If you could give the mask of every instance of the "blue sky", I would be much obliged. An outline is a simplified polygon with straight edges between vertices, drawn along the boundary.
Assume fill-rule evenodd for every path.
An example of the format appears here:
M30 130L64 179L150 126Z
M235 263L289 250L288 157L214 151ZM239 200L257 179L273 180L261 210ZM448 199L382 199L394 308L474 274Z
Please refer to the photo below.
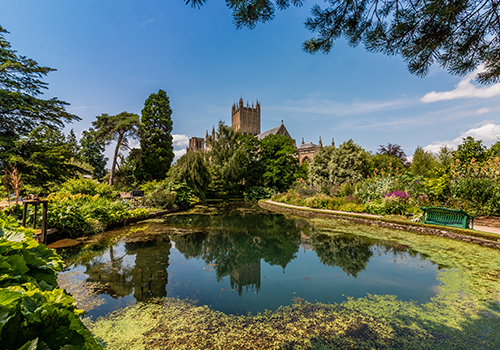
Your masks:
M278 13L274 21L259 25L253 30L235 30L230 12L222 0L210 0L200 9L193 9L181 0L0 0L0 24L11 33L5 36L17 53L35 59L39 64L56 68L46 79L50 86L44 97L56 97L70 103L68 111L81 116L82 122L68 125L67 131L72 128L79 134L101 113L115 114L125 111L139 114L148 95L164 88L171 100L177 155L181 154L190 136L204 137L205 132L222 120L230 124L231 105L241 97L251 103L260 100L262 111L262 131L275 127L283 120L293 139L317 143L320 135L326 145L333 137L337 145L351 138L366 149L375 153L379 144L398 143L411 156L418 145L435 152L443 142L455 148L464 136L471 135L489 145L500 138L500 85L480 86L474 82L474 74L462 78L450 75L439 67L432 67L427 77L421 78L410 75L400 57L365 52L363 47L350 48L343 40L337 41L330 55L303 53L301 43L312 36L303 25L312 5L320 2L308 2L301 8L293 8Z

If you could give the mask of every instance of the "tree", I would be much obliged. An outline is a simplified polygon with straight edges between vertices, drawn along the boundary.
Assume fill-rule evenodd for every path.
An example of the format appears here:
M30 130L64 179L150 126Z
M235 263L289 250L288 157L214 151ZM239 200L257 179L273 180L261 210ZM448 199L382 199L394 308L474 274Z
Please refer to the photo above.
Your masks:
M244 190L248 190L250 187L257 186L263 186L263 177L265 170L265 165L261 153L261 143L258 138L248 134L241 134L240 139L243 149L243 158L241 163L241 167L243 171L242 176L244 180Z
M451 166L453 158L453 151L445 145L440 148L440 149L436 156L439 162L443 168L445 172L448 172Z
M346 142L343 142L339 147L332 152L331 158L328 164L329 181L334 184L341 184L345 182L357 182L368 175L369 165L369 153L360 146L354 143L352 139L351 139Z
M329 54L336 39L343 38L353 47L363 43L367 51L384 53L388 55L400 55L406 63L410 72L418 76L425 76L432 64L436 63L445 68L452 74L465 75L483 64L486 70L477 76L480 83L494 83L500 81L500 26L497 1L477 1L457 0L444 2L439 0L411 0L389 1L374 0L352 1L326 0L327 7L323 8L315 4L311 10L312 16L306 19L305 27L319 36L303 42L303 49L310 53L321 52ZM276 9L283 10L292 5L299 7L303 5L304 0L227 0L226 4L233 12L234 23L237 28L247 27L253 29L259 21L264 23L275 18ZM186 0L187 4L199 7L207 0Z
M477 163L482 163L487 160L488 156L487 149L483 144L481 139L476 141L472 136L467 136L469 137L463 138L463 141L453 153L454 159L460 161L462 165L469 165L473 157Z
M269 135L260 141L261 145L261 150L260 154L264 168L263 178L265 187L274 187L281 191L285 190L287 188L293 183L296 178L296 174L299 168L298 153L294 140L282 135Z
M40 79L56 69L39 66L37 62L24 56L19 56L11 47L10 43L4 38L4 34L8 32L0 26L0 151L7 152L12 145L14 140L18 140L21 136L25 136L38 127L45 126L55 130L63 127L65 122L80 120L77 116L66 112L67 103L56 98L48 99L40 98L43 90L48 88L48 84Z
M139 134L140 123L139 116L136 114L127 112L123 112L114 116L103 114L101 116L97 116L97 120L92 123L96 130L96 140L105 142L108 146L112 141L116 141L116 145L114 153L111 171L109 180L109 184L113 185L117 162L120 149L129 149L129 138L138 138Z
M387 155L398 158L401 162L401 164L409 168L410 164L407 160L407 157L405 153L399 144L393 144L389 143L385 146L386 145L379 145L378 153Z
M400 170L405 168L405 167L401 160L394 156L383 153L378 153L371 156L370 159L370 173L376 170L378 171L383 170L389 172L393 170Z
M82 133L82 137L80 141L80 145L79 158L84 162L88 163L94 168L93 173L93 177L97 179L101 179L107 174L105 169L108 159L104 156L105 146L105 142L96 140L96 132L93 128L89 128L89 130L84 130Z
M181 157L171 169L170 173L174 179L181 182L185 182L190 188L192 188L198 198L205 201L207 191L211 181L211 176L204 158L205 158L204 154L199 151L189 151Z
M66 143L68 144L68 149L71 155L71 158L78 160L80 151L80 146L76 137L76 135L73 129L71 129L69 134L66 139Z
M315 155L309 167L309 180L312 185L317 186L322 186L329 182L329 175L327 167L332 155L335 150L335 146L326 146L319 149Z
M137 175L138 180L160 180L165 178L174 157L171 132L173 123L171 118L172 112L166 92L160 89L157 94L151 94L145 102L142 114L141 121L142 125L140 142L142 153L141 168Z
M242 183L244 170L241 165L245 157L244 148L242 145L240 137L241 133L232 129L231 127L226 125L220 120L218 127L215 140L210 135L207 140L207 145L210 149L208 156L210 160L210 164L217 178L221 179L224 190L232 193L236 193L240 192L240 188Z
M500 141L497 141L496 143L492 145L488 151L488 158L491 158L500 157Z
M34 187L37 189L49 190L69 179L73 177L78 173L85 173L85 170L72 162L72 146L68 143L66 138L62 132L48 127L38 127L27 136L15 141L13 150L7 159L7 163L16 167L23 176L23 183L25 187Z
M410 169L413 175L428 177L432 176L432 172L437 168L439 164L436 158L432 153L425 151L422 147L418 146L415 151L413 157L412 163Z

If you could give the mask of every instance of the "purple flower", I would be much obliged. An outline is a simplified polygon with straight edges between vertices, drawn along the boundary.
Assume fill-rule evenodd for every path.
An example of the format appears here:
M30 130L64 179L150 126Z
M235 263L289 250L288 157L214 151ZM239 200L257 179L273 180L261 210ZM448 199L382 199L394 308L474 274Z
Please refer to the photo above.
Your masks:
M410 197L410 194L406 193L407 192L403 192L399 190L398 191L390 192L386 194L385 194L384 198L391 197L398 197L396 198L406 199Z

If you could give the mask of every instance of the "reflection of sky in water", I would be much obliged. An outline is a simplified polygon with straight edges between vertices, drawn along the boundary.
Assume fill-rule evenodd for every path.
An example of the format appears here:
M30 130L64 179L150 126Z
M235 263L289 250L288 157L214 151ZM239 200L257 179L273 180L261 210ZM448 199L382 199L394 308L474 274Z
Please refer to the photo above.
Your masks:
M376 248L371 248L373 254L364 271L360 272L356 278L345 273L341 268L323 265L314 251L300 249L295 258L284 269L280 266L272 266L261 260L238 269L218 280L212 263L198 258L187 259L176 249L171 247L169 256L168 281L165 287L167 297L196 300L199 305L208 305L215 309L228 313L241 314L261 312L266 309L273 310L282 305L287 305L295 298L302 298L310 302L342 302L349 296L356 298L372 294L393 294L404 300L428 301L435 293L437 266L427 260L401 253L394 256L392 252L378 256ZM106 294L101 295L107 302L95 310L90 311L89 315L96 317L101 316L119 308L135 303L134 291L138 286L132 285L128 295ZM114 247L114 260L122 260L121 268L113 271L119 275L127 275L134 269L136 256L125 254L125 244L121 243ZM107 252L95 262L105 270L112 270L113 265ZM125 276L126 284L133 283ZM110 282L116 281L120 278L112 278ZM78 268L85 272L83 267Z
M363 297L367 294L392 294L403 300L427 301L436 294L438 266L404 247L386 242L382 244L354 235L338 234L332 237L321 234L302 222L275 215L248 216L244 218L232 215L227 222L220 216L206 226L213 228L203 233L173 238L176 242L170 242L167 234L157 236L153 241L138 243L118 243L87 264L76 268L86 274L88 280L94 282L99 281L103 287L101 297L107 300L105 304L89 312L90 316L97 317L139 301L145 301L155 297L175 297L194 300L200 305L208 305L215 309L228 313L243 314L274 310L283 305L289 305L296 297L311 302L343 302L347 296L356 298ZM210 218L187 217L190 224ZM182 218L176 218L176 225L182 226Z

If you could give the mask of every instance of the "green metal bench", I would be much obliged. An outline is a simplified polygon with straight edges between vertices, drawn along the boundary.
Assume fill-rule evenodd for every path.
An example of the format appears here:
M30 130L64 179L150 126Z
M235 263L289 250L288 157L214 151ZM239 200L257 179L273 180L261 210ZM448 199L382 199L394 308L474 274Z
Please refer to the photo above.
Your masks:
M422 223L426 224L430 224L450 226L458 227L466 229L468 228L473 229L474 219L475 217L468 214L461 210L450 209L446 208L434 207L421 207L420 209L424 211L422 218Z

